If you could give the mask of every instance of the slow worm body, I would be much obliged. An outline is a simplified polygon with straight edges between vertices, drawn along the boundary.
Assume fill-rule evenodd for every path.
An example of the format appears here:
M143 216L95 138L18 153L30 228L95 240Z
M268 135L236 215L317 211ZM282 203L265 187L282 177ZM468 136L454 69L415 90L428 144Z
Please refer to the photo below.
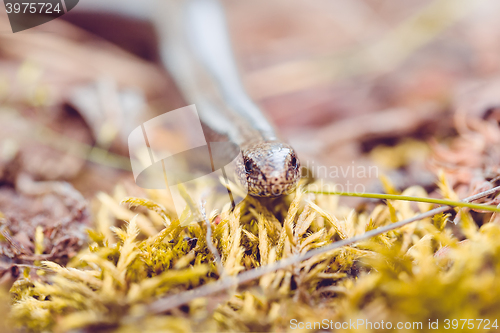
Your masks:
M273 127L258 107L247 94L240 80L230 45L222 9L217 0L185 0L157 1L151 0L132 4L127 2L107 2L104 9L120 12L144 18L151 17L159 36L161 54L164 65L173 77L185 100L190 104L195 104L205 129L209 129L205 134L210 141L229 141L237 145L241 150L243 158L237 165L237 174L241 182L247 186L248 194L256 196L277 196L290 193L295 189L300 177L300 163L293 148L279 139ZM217 140L211 140L210 136L217 136Z

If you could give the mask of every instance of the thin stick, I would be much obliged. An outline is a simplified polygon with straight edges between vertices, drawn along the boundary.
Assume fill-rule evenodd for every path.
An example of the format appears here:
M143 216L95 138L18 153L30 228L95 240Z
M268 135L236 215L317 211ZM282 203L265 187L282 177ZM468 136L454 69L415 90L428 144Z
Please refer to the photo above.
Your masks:
M443 199L428 198L408 196L389 194L365 193L338 192L336 191L313 191L305 190L306 193L322 194L327 195L352 196L357 197L379 199L408 201L419 202L431 203L449 206L461 207L465 207L473 209L489 211L496 212L500 212L500 208L496 206L488 205L475 204L461 201L455 201Z
M29 268L35 270L43 270L48 272L52 272L54 273L56 272L52 269L45 267L38 266L34 265L24 264L14 264L12 265L17 266L23 268Z
M206 235L206 239L207 247L214 257L217 269L217 274L218 272L219 276L223 275L224 269L221 257L217 249L213 243L212 240L212 231L211 224L207 216L206 217L205 206L205 202L201 202L201 213L205 221L207 229Z
M272 264L256 268L242 273L235 277L226 277L221 279L214 283L211 283L184 293L170 296L157 300L150 305L148 313L156 314L165 312L184 304L188 303L196 298L203 297L210 295L258 278L266 274L279 270L308 259L316 255L322 254L341 247L348 245L380 235L401 227L413 222L442 213L452 208L449 206L442 206L408 219L375 229L369 231L361 235L356 236L349 239L339 241L323 247L312 250L302 255L296 255L279 261ZM500 186L461 200L464 202L470 202L500 191Z

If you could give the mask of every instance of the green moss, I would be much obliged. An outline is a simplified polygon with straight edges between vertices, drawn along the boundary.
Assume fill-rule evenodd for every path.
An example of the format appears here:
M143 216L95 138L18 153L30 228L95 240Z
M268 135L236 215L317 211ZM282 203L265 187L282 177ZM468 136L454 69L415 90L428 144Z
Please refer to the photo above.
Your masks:
M197 331L288 331L293 318L298 322L347 321L361 319L374 321L419 321L427 325L429 320L472 318L494 319L500 315L500 226L490 222L478 228L471 214L464 210L460 212L462 222L454 229L456 235L465 235L467 241L457 238L446 225L449 216L443 214L416 222L366 241L318 255L286 269L266 274L258 279L223 292L194 300L165 314L154 312L154 301L162 297L176 295L180 297L196 287L213 283L221 279L332 243L417 214L429 207L424 205L414 212L414 205L397 201L377 206L374 210L356 213L331 201L300 192L273 206L249 197L233 210L213 217L209 222L214 236L206 244L207 224L186 224L189 211L178 220L170 219L171 213L162 202L156 203L152 199L126 198L125 203L146 207L162 217L163 227L154 222L149 213L140 213L121 228L112 227L113 233L103 234L103 226L112 225L119 211L109 209L110 201L103 203L95 213L95 228L89 231L89 248L82 251L65 267L50 262L41 262L50 272L36 279L27 274L10 289L13 300L10 316L17 326L31 330L65 332L75 328L118 332ZM156 234L148 237L139 226L140 219L157 228ZM162 198L158 193L150 192L151 198ZM422 188L407 190L422 193ZM219 254L222 268L218 267Z

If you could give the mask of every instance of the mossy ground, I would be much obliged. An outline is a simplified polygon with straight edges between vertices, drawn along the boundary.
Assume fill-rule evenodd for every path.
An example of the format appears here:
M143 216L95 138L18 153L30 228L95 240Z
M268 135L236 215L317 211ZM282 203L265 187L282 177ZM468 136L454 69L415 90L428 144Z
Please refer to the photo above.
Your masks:
M185 223L190 215L188 211L176 220L171 219L160 192L150 190L148 198L124 198L123 191L117 191L113 197L101 194L95 209L94 227L89 230L90 240L88 248L82 250L64 267L52 262L40 262L44 269L25 273L10 289L13 302L10 312L10 324L27 330L65 332L79 329L88 332L102 332L279 331L293 331L300 326L317 329L338 323L361 320L372 322L421 322L425 331L429 322L439 320L441 330L446 319L488 319L493 324L500 313L500 227L494 215L474 213L460 208L458 226L449 223L450 215L441 215L421 220L371 239L325 253L221 293L216 293L162 313L155 313L154 301L164 296L177 295L182 298L188 290L297 254L407 218L430 209L430 204L395 201L377 204L368 210L356 211L338 203L338 197L307 194L301 190L272 204L248 198L226 213L209 215L211 238L207 244L207 223ZM404 191L404 195L427 196L422 188L412 187ZM441 187L445 197L454 195L443 180ZM355 329L349 327L343 331L370 331L370 327L359 326ZM134 211L128 210L127 205L142 206ZM122 219L129 220L119 227L113 226Z

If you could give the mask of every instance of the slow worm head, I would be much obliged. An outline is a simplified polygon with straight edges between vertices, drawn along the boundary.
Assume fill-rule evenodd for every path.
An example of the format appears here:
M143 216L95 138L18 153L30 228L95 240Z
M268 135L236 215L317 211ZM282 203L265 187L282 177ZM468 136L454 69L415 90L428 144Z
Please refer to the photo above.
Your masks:
M236 171L241 183L246 187L249 195L262 197L274 197L288 194L296 189L300 176L300 162L293 148L289 145L285 143L277 141L263 141L257 143L251 144L242 151L242 159L238 161Z

